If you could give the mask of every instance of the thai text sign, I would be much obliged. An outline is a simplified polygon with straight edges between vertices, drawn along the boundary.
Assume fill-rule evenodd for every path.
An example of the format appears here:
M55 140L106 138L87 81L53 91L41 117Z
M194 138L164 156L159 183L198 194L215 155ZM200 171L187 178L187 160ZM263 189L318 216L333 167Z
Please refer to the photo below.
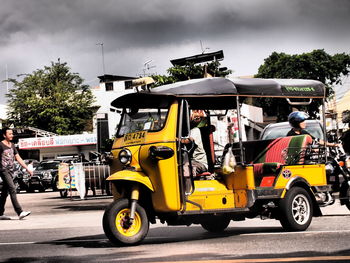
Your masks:
M83 145L96 144L97 142L97 138L96 134L84 134L80 135L58 136L47 137L27 138L23 139L19 139L18 146L19 144L19 149L23 149L44 148L52 147L71 146Z

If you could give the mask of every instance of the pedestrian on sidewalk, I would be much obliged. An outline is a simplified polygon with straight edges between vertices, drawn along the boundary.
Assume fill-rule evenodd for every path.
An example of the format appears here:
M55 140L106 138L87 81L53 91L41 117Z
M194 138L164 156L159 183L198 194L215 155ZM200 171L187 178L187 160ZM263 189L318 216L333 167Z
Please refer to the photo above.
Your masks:
M20 220L27 216L32 212L29 211L23 211L23 210L18 201L17 198L16 188L13 181L14 167L14 160L16 159L19 164L28 171L31 177L33 175L33 171L29 169L19 154L13 143L11 142L13 138L13 131L9 128L6 127L1 130L1 132L3 139L0 143L0 175L3 181L3 186L2 191L0 197L0 219L12 219L9 217L4 215L5 207L6 200L9 194L11 199L12 205Z

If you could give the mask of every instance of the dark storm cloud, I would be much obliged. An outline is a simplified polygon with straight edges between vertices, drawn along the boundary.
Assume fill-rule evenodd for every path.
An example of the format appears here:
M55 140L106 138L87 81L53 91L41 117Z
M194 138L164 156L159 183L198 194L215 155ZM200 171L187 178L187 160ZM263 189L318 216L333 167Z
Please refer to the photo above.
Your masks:
M350 19L350 1L344 0L256 0L176 1L151 1L75 0L0 0L0 62L8 64L12 74L26 73L48 64L59 57L70 62L75 71L81 73L86 80L92 79L100 73L99 47L95 44L103 41L108 71L114 74L134 74L148 57L157 58L157 73L164 73L169 64L169 60L178 57L200 52L199 40L203 40L208 45L214 49L223 49L226 55L225 62L239 72L255 73L262 60L269 55L271 50L277 50L298 52L305 49L322 47L322 43L336 51L341 50L348 40ZM239 56L243 52L247 57L243 62ZM249 60L251 70L247 69Z
M132 45L140 45L150 43L166 43L174 40L179 41L194 34L220 34L244 28L250 30L263 30L276 28L284 26L294 28L312 25L333 28L340 31L348 27L350 1L344 0L332 0L256 1L118 1L105 0L101 1L75 0L56 1L34 0L25 0L19 1L1 0L0 20L1 26L0 31L2 40L10 41L12 35L20 33L31 35L35 38L40 34L53 35L64 33L69 35L74 34L80 37L87 34L91 39L95 36L121 40ZM142 38L144 43L128 41Z

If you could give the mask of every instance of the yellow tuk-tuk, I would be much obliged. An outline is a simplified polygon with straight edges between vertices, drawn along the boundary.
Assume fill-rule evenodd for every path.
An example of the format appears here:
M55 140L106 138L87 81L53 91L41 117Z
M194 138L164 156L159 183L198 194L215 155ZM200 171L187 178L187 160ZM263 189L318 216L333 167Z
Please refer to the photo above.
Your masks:
M222 151L217 151L212 139L214 128L211 122L214 118L219 119L234 111L236 115L236 127L239 132L242 128L241 107L243 99L247 97L271 97L293 99L297 98L318 99L325 101L325 88L321 82L309 80L229 79L221 78L207 78L180 82L125 95L112 102L112 106L123 109L112 150L113 160L111 167L111 174L108 178L111 184L114 201L106 208L103 218L104 232L111 242L117 244L136 244L142 241L148 233L150 223L154 223L158 220L169 225L184 225L199 224L209 232L218 232L226 229L231 220L241 220L258 216L278 219L285 230L302 231L308 228L313 216L321 216L319 204L327 202L319 197L329 192L331 187L327 185L325 162L318 158L308 158L312 138L307 135L294 136L261 141L243 141L241 132L235 142L231 132L233 124L225 128L230 139L226 145L222 145ZM196 174L193 172L191 151L184 142L191 136L190 115L192 110L201 110L205 112L200 130L208 163L208 172ZM228 152L232 152L234 157L230 169L223 169L223 162ZM319 149L316 154L321 155Z

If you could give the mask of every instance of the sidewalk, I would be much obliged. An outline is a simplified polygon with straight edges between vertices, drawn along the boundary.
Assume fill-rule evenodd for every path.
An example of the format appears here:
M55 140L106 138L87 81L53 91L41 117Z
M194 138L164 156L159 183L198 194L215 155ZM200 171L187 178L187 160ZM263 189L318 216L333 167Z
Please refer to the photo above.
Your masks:
M85 200L82 200L78 197L76 192L73 192L73 198L62 198L59 196L59 192L46 192L42 193L33 193L29 194L25 193L18 194L17 196L21 205L25 211L31 211L32 214L22 220L19 220L12 207L10 199L7 200L5 214L11 217L11 220L0 220L0 230L31 229L41 229L64 228L75 227L79 226L84 227L91 227L102 226L102 219L105 207L113 201L112 197L108 196L89 197Z
M47 215L37 215L34 213L25 218L26 219L20 220L15 216L10 220L0 220L0 230L12 230L27 229L25 230L34 229L56 229L60 228L83 227L101 227L102 230L102 223L103 211L90 211L88 212L77 212L65 215L61 214Z

